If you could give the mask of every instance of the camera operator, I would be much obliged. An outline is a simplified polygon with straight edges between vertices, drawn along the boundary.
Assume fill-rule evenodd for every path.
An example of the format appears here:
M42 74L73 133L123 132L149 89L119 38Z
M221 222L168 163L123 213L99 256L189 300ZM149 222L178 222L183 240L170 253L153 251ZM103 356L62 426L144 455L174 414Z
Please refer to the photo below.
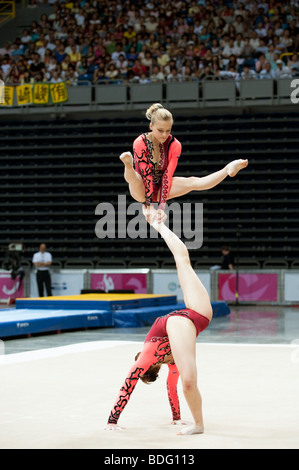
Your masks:
M52 255L46 251L46 243L41 243L39 247L39 252L36 252L33 256L32 262L37 269L37 282L39 294L40 297L43 297L44 287L44 283L47 291L47 296L52 296L51 283L51 278L49 268L52 263Z
M24 271L21 265L21 254L23 251L22 245L14 244L16 243L11 243L8 247L8 251L4 260L2 266L5 270L10 271L11 279L15 281L19 277L19 290L23 279L25 275Z

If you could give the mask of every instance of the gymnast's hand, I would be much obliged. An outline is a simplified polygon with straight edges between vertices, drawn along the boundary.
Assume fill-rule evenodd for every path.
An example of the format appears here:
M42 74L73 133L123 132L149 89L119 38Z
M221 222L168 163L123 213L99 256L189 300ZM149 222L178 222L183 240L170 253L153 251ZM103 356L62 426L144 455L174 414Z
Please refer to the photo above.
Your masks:
M119 431L124 429L126 428L120 427L120 426L116 424L108 423L104 429L104 430L113 431Z
M166 221L167 217L167 216L163 210L162 209L158 209L157 212L157 221L160 225L160 223L164 223Z
M159 224L164 223L167 218L167 216L163 210L161 209L156 210L153 206L145 206L143 205L142 209L145 217L148 223L151 225L155 222Z

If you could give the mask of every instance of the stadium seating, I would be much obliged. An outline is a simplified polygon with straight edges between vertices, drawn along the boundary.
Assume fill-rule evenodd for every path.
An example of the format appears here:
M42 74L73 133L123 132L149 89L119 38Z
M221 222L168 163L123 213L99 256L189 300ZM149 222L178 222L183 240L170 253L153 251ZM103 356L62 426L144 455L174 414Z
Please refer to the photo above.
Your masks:
M25 245L24 261L28 263L41 242L45 242L59 267L172 267L172 257L161 239L98 238L94 230L99 217L95 212L97 205L104 202L113 204L116 212L116 230L118 211L117 203L119 194L127 195L127 205L133 202L123 177L123 166L118 157L123 150L131 150L133 139L146 130L146 121L141 118L138 110L135 117L80 119L1 121L0 171L4 176L0 189L0 241L3 259L8 243L21 240ZM235 158L249 158L249 167L232 179L228 178L215 188L179 198L177 202L203 203L203 247L190 251L191 259L198 269L216 264L221 257L220 245L229 244L235 253L237 246L237 225L240 229L239 246L239 262L241 267L294 267L298 252L297 220L295 214L298 207L298 114L243 114L198 116L195 112L187 117L177 109L173 133L182 142L183 150L175 175L180 176L203 176L219 169Z

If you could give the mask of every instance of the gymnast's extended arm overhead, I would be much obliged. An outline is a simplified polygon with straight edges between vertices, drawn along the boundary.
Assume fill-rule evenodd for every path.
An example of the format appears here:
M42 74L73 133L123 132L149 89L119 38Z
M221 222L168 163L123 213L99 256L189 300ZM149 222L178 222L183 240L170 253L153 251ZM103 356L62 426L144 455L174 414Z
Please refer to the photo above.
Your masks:
M168 339L164 338L157 338L157 341L145 342L143 348L138 358L131 368L120 390L117 398L109 416L107 425L105 429L109 430L122 429L117 424L121 414L127 404L136 385L140 377L153 365L158 365L163 363L165 357L170 354L170 348ZM167 386L168 398L172 413L173 422L180 420L180 409L177 391L177 384L179 377L179 373L175 364L168 364L169 370L167 380Z

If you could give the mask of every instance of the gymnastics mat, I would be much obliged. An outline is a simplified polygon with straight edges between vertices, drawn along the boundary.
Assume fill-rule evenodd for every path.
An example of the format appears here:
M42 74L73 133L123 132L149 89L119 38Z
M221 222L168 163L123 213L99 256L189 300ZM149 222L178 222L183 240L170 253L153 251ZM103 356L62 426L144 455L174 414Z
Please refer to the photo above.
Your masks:
M186 305L182 302L178 304L176 296L164 295L166 296L147 294L84 294L75 296L64 296L36 298L16 299L16 309L4 309L0 311L0 338L66 330L89 328L114 327L119 328L131 328L145 326L151 326L157 317L167 314L175 310L184 309ZM214 317L225 316L231 312L226 302L221 302L211 302Z
M117 310L130 308L151 307L176 304L177 300L177 296L165 295L143 294L81 294L83 295L65 296L58 296L31 298L20 298L16 299L16 308L41 309L97 309L112 311Z
M114 323L113 312L97 310L53 310L47 309L43 310L35 309L13 309L9 308L0 310L0 338L28 335L49 332L55 332L63 330L106 327L113 327Z
M184 302L172 305L156 307L148 307L137 309L128 309L121 311L114 311L114 326L118 328L130 327L130 328L134 327L151 326L156 319L160 316L165 315L175 310L178 310L186 308ZM225 316L230 314L230 308L226 302L220 301L222 302L211 302L212 307L213 311L213 318Z

